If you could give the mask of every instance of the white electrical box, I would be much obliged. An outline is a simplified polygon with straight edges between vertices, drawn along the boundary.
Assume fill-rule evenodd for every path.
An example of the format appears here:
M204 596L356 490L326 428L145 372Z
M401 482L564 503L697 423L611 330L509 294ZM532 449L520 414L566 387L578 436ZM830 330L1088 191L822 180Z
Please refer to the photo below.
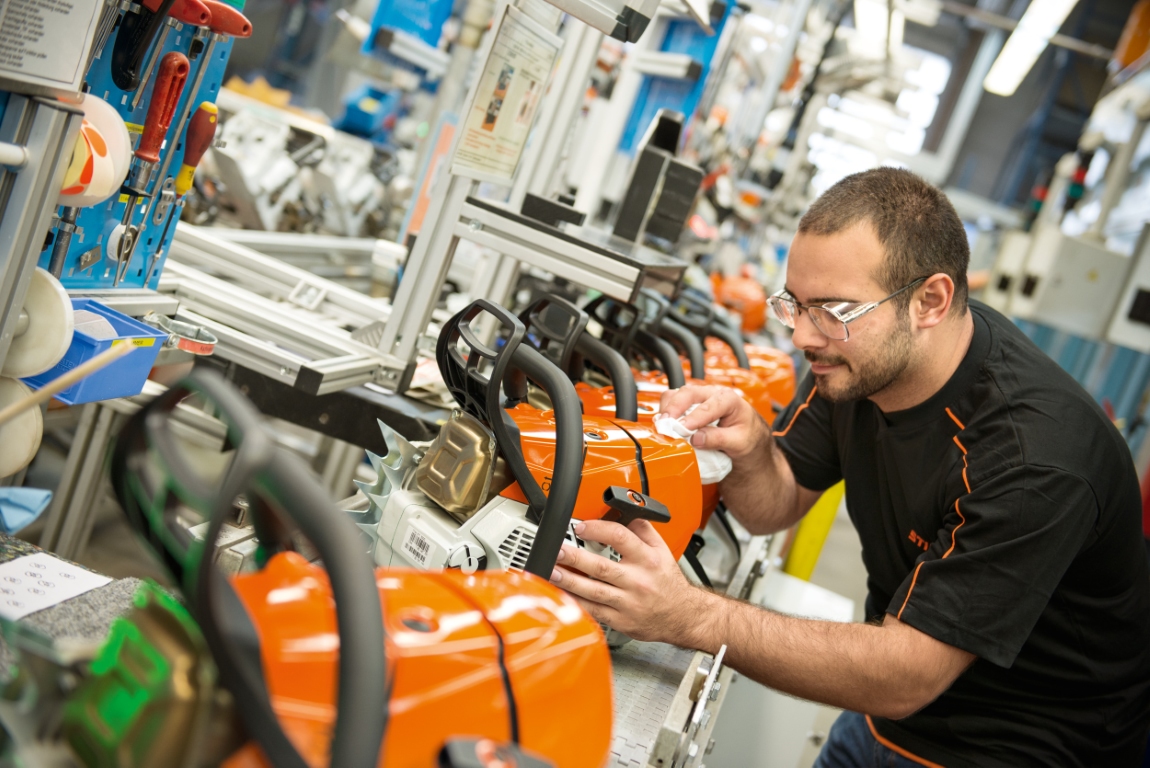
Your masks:
M1143 228L1135 249L1128 280L1120 297L1109 325L1106 340L1114 344L1130 348L1143 353L1150 353L1150 223Z
M983 292L982 302L1003 313L1009 312L1012 294L1023 273L1032 241L1029 233L1019 230L1009 230L1004 233L1000 241L998 253L987 285Z
M1107 249L1102 241L1064 235L1057 227L1049 226L1035 235L1024 272L1012 298L1010 311L1014 316L1035 321L1078 336L1100 340L1104 338L1126 280L1132 260L1128 256Z

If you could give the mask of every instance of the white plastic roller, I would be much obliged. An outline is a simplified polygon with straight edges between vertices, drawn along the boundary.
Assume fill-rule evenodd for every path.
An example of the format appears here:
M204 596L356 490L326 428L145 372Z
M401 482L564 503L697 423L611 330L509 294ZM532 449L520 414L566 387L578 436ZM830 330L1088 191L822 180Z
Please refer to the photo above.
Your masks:
M40 408L31 408L22 412L14 418L0 425L0 478L12 475L20 471L32 461L40 445L43 433L43 420ZM31 395L33 391L27 385L13 378L0 377L0 410Z
M13 340L0 370L0 375L15 378L35 376L51 369L64 357L71 343L74 329L74 319L71 301L59 281L44 269L37 268L34 273L22 308L19 313Z

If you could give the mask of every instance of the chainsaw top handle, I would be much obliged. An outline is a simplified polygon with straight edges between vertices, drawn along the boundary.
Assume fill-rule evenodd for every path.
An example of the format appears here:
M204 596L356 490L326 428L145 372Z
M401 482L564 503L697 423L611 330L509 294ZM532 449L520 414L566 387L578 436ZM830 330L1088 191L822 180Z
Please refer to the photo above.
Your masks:
M246 495L255 513L261 546L275 546L285 540L276 529L293 523L314 545L330 578L340 642L337 712L331 750L332 764L375 768L387 723L387 684L382 612L373 570L356 529L334 506L304 463L277 446L262 425L258 412L229 384L213 372L198 369L130 417L114 447L112 462L113 487L132 524L172 567L221 673L219 677L234 697L246 728L274 765L301 768L307 765L283 730L271 706L259 655L252 655L244 640L258 635L232 586L214 565L216 541L238 495ZM211 405L224 424L235 454L222 482L212 485L189 470L189 457L180 450L171 429L171 415L179 402L195 394ZM209 517L208 530L201 543L195 540L176 517L181 504Z
M700 379L705 378L705 351L702 341L687 328L671 317L671 303L663 296L649 287L641 289L646 329L658 336L667 340L688 358L691 378Z
M437 360L445 381L459 405L490 427L514 477L528 500L528 516L538 524L538 530L524 570L546 579L550 577L561 545L567 534L581 481L584 453L581 403L567 374L530 345L521 343L526 331L522 321L504 308L480 298L452 317L444 326L437 343ZM556 449L550 488L546 496L527 468L518 438L512 431L514 424L504 409L500 397L501 384L506 387L512 401L526 396L526 378L543 388L554 408ZM497 348L482 342L473 324L484 312L507 333L503 344ZM482 413L471 410L480 403L485 404ZM481 370L485 360L490 365L488 373ZM461 342L468 347L466 355L460 350Z
M642 328L642 313L633 305L602 296L587 304L586 311L599 322L603 329L603 340L626 357L638 355L654 361L667 377L669 388L676 389L685 385L685 376L677 353L670 343Z
M544 296L519 315L527 327L528 338L537 338L540 351L574 380L581 379L583 366L582 359L589 360L607 373L615 395L615 417L621 420L636 421L638 416L637 386L631 369L623 355L587 332L586 328L590 318L582 309L562 297Z

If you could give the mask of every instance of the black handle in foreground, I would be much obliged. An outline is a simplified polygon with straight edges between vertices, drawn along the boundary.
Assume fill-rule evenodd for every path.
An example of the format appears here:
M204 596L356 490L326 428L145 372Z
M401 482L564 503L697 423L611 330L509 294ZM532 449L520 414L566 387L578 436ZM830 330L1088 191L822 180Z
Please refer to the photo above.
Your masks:
M582 477L584 450L581 403L567 375L535 349L521 344L513 353L513 365L543 388L551 400L555 416L555 459L550 486L533 545L523 570L548 580L554 568L561 545L565 539L574 509Z

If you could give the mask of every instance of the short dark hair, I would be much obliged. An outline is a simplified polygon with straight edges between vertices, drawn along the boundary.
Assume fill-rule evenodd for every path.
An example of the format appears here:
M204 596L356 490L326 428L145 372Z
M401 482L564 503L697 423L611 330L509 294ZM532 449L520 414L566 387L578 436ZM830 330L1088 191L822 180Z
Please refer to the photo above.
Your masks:
M845 177L822 194L802 217L798 227L798 232L824 236L837 233L863 221L869 221L886 252L885 264L875 279L892 293L918 278L940 273L947 274L954 282L955 294L951 309L956 312L965 312L968 298L967 272L969 264L969 244L964 227L953 206L941 191L918 176L906 170L888 167L880 167ZM894 298L899 309L909 306L911 295L909 291Z

